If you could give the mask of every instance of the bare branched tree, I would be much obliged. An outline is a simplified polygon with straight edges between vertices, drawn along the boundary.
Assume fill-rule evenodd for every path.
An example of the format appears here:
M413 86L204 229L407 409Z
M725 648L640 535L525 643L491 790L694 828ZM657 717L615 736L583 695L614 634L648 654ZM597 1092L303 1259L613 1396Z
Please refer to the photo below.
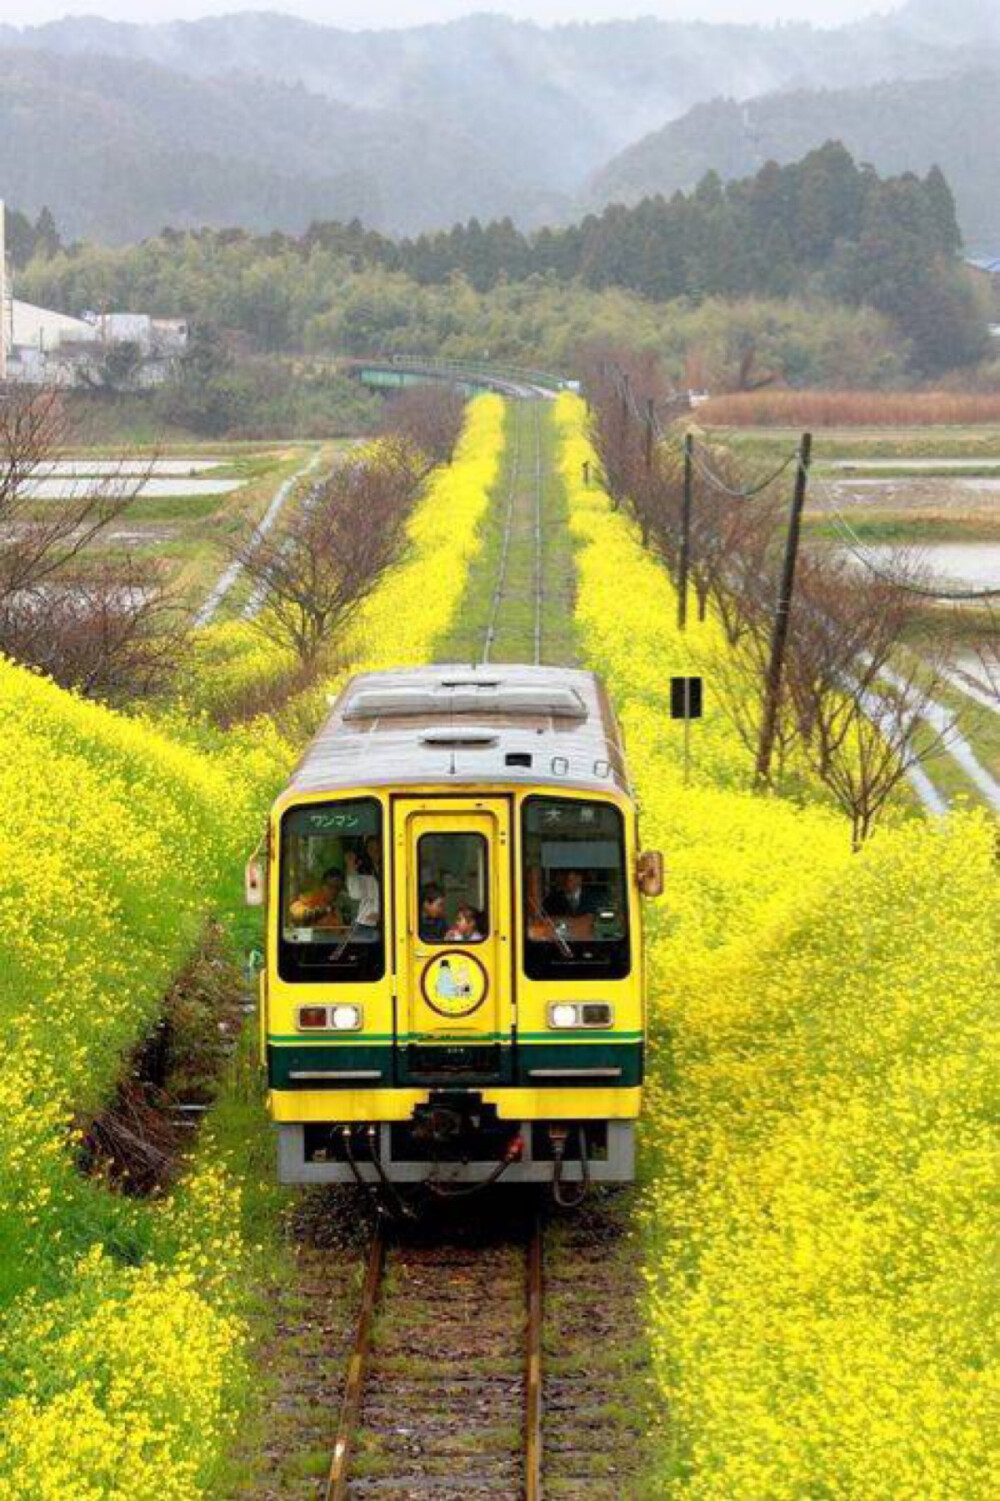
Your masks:
M182 614L169 594L158 569L137 563L129 557L93 556L109 526L129 508L150 475L155 461L140 464L122 459L107 466L102 477L77 479L53 468L75 434L60 393L48 388L0 387L0 652L43 671L62 685L105 700L123 702L160 691L178 664L186 637ZM40 493L42 480L56 477L60 494L48 499Z
M346 626L375 585L398 560L404 546L407 517L422 477L418 456L409 444L383 440L374 452L337 468L315 489L281 532L262 539L255 532L237 553L253 586L266 602L254 621L259 630L277 643L291 648L305 665L314 663L321 648Z
M986 693L1000 704L1000 609L989 607L985 613L984 624L977 638L974 650L974 654L978 668L978 676Z
M91 479L71 485L67 494L54 501L41 501L36 488L73 435L61 395L54 390L10 386L0 389L0 603L21 591L34 589L57 574L87 549L103 529L129 507L148 475L126 472L124 464L97 480Z
M87 696L118 704L151 697L166 689L186 654L189 639L187 614L165 586L161 570L151 563L104 558L88 566L64 570L55 578L18 593L6 606L0 604L0 630L10 656L41 670L63 686L76 688Z
M387 436L405 440L422 453L431 465L450 464L461 433L464 419L465 399L455 386L438 382L412 386L389 399L384 408L379 425L379 432Z
M905 585L921 576L918 564L901 552L884 576L864 572L849 560L806 554L801 574L787 667L789 689L806 757L851 820L854 848L864 843L894 791L914 767L939 753L953 724L942 725L935 710L942 683L942 661L902 650L914 613L914 598Z

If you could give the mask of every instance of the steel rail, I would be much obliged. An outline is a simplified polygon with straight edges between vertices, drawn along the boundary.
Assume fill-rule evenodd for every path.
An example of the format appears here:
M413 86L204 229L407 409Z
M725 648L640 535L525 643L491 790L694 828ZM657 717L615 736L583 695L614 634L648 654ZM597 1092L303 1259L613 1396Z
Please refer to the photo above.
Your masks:
M346 1501L350 1464L354 1439L358 1426L362 1396L370 1351L375 1311L385 1263L385 1238L382 1225L377 1223L371 1242L361 1298L361 1302L341 1405L337 1431L325 1492L326 1501Z
M537 1214L527 1249L527 1337L525 1391L525 1501L541 1501L543 1449L542 1434L543 1409L542 1368L542 1335L544 1276L542 1222Z

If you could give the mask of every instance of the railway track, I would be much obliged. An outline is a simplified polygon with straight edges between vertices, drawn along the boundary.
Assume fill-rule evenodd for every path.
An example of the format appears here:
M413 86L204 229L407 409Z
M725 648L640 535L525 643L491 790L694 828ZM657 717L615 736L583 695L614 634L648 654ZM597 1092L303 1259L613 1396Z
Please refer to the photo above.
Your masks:
M531 661L540 665L542 658L544 593L543 523L544 479L540 408L539 399L516 403L514 410L513 436L503 528L498 566L480 658L484 664L489 664L503 621L504 607L521 598L510 586L511 554L520 518L522 531L530 530L532 550L531 577L532 610L531 639ZM530 471L525 474L523 425L530 421L533 453ZM530 486L530 516L520 517L519 513L528 510L523 504Z
M648 1417L644 1410L645 1366L632 1345L636 1291L621 1221L601 1208L546 1226L533 1202L521 1201L500 1220L445 1233L437 1221L417 1232L376 1230L371 1239L342 1392L329 1472L320 1494L330 1501L376 1496L385 1501L463 1501L467 1498L538 1501L546 1495L604 1501L628 1495Z
M542 1334L544 1312L543 1233L541 1218L533 1212L510 1241L486 1246L458 1242L432 1247L388 1241L385 1227L377 1226L370 1244L325 1495L327 1501L369 1494L397 1497L521 1496L536 1501L542 1496L543 1421ZM363 1421L383 1453L358 1456L358 1435ZM395 1305L415 1297L432 1306L417 1317ZM390 1348L375 1352L373 1334L379 1316ZM520 1433L512 1419L512 1406L520 1409ZM434 1370L421 1370L421 1356L430 1357ZM484 1339L490 1354L477 1352ZM407 1359L396 1346L406 1345Z

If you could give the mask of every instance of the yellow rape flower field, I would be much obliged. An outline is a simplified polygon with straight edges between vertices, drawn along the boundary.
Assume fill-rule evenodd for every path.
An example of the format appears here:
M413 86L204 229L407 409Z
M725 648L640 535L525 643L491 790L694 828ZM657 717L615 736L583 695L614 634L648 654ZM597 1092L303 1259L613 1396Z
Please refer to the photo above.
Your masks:
M931 824L905 810L854 856L846 823L800 773L795 798L751 794L746 754L711 699L711 674L724 640L711 619L679 637L671 581L600 490L580 483L588 448L582 402L563 396L555 411L577 572L576 627L590 666L605 676L623 723L642 806L644 842L668 852L668 897L651 909L651 1077L642 1142L645 1308L660 1404L653 1494L712 1498L977 1498L989 1495L998 1380L995 1224L996 828L981 814ZM209 914L234 909L238 874L274 791L343 672L427 661L455 623L503 455L503 402L491 396L473 402L454 464L433 476L411 520L409 552L359 614L325 681L280 717L220 732L209 719L294 666L245 622L207 628L183 703L158 717L112 714L0 660L0 870L0 1495L176 1501L211 1491L241 1410L250 1324L244 1298L254 1260L242 1201L250 1186L209 1125L183 1182L158 1203L124 1199L77 1173L74 1124L109 1095L126 1053L146 1032ZM663 712L667 677L690 670L707 676L707 717L695 728L692 785L684 786L679 736Z
M674 626L676 603L667 574L642 549L630 523L579 477L588 449L582 403L563 396L557 411L578 567L578 632L592 666L605 676L622 719L642 805L644 841L668 852L668 891L652 930L652 1084L644 1135L644 1224L652 1348L662 1416L657 1492L704 1498L974 1498L994 1494L998 1386L996 1079L998 920L995 825L982 815L897 820L854 857L843 819L806 794L800 803L747 792L746 755L711 702L711 664L721 640L711 620L681 637ZM693 785L684 787L679 737L662 710L667 676L704 671L709 695L706 720L695 728Z
M289 665L246 624L212 626L202 642L202 678L189 703L159 720L126 717L80 699L0 659L0 870L0 1052L0 1495L45 1501L50 1498L184 1498L205 1490L231 1433L246 1334L240 1303L240 1270L251 1249L242 1240L239 1179L231 1163L203 1150L179 1188L160 1205L125 1199L78 1175L74 1123L108 1096L127 1052L150 1026L172 977L192 949L207 914L234 905L236 877L270 800L297 749L265 721L223 734L211 729L203 714ZM432 477L411 521L409 552L358 617L346 653L353 669L425 660L457 608L502 451L503 403L491 396L473 402L455 461ZM314 692L304 718L324 699Z

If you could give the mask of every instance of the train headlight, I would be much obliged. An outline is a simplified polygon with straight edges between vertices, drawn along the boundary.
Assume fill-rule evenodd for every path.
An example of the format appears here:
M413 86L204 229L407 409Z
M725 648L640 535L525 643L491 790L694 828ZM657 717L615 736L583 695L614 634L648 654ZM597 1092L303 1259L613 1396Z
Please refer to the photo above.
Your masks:
M614 1007L608 1002L554 1002L548 1007L548 1019L550 1027L557 1030L580 1029L609 1029L614 1023Z
M362 1024L362 1009L359 1005L349 1004L339 1004L332 1007L330 1018L332 1027L338 1031L355 1031L360 1029Z
M324 1005L310 1005L300 1006L297 1011L297 1025L299 1030L318 1030L343 1032L360 1030L363 1020L363 1010L360 1005L343 1003L330 1006Z

